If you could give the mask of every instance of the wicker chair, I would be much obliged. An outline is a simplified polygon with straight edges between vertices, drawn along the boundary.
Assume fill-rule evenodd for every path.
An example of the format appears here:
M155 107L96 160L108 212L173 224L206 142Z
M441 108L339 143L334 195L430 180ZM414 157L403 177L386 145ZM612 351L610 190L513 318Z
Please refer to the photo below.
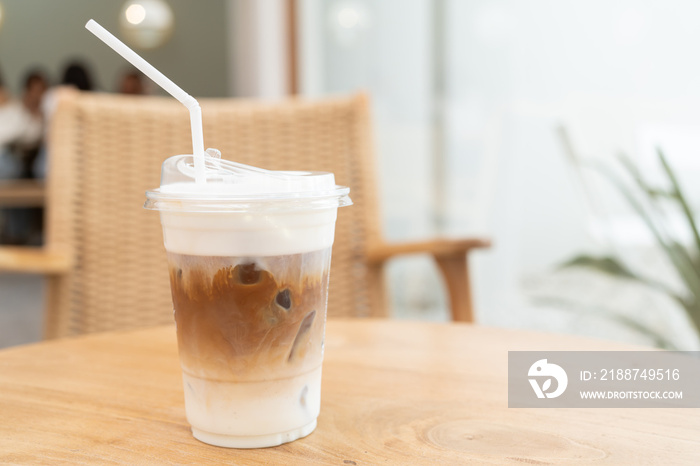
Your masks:
M0 270L47 274L49 278L45 336L49 338L99 331L124 329L172 322L172 309L167 269L158 214L142 209L145 190L159 185L160 166L165 157L192 151L188 112L177 101L162 97L132 97L67 91L61 92L50 135L51 164L47 184L46 246L42 249L0 248ZM328 306L330 316L382 316L386 311L382 266L386 260L398 254L427 252L433 254L447 281L454 320L470 321L472 317L466 253L473 248L489 246L487 241L477 239L445 240L405 244L387 244L381 239L367 98L361 95L316 101L292 100L275 104L227 99L202 101L206 146L219 148L225 157L271 169L310 169L334 172L338 183L349 186L355 206L339 210Z

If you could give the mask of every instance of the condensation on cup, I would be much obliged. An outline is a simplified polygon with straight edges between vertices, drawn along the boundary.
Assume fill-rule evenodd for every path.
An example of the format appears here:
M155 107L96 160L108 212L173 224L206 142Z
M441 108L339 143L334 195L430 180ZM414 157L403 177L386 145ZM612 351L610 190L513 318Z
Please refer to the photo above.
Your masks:
M203 442L223 447L254 448L275 446L309 435L315 428L320 409L320 390L329 274L337 208L351 204L348 188L336 185L333 174L318 172L274 172L224 161L210 155L216 152L209 150L206 159L206 183L195 183L193 155L182 155L169 158L163 164L160 188L147 192L146 209L159 210L168 262L184 388L186 414L194 436Z

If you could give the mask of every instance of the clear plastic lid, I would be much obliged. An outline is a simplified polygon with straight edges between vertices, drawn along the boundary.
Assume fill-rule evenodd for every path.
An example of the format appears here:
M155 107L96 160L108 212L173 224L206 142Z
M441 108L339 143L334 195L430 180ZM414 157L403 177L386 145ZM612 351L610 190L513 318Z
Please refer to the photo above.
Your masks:
M220 153L214 149L208 149L205 159L205 175L206 183L195 183L194 159L192 155L179 155L168 158L162 165L161 187L146 192L147 199L144 209L190 212L231 211L243 212L247 211L302 210L339 207L353 204L349 197L349 187L335 185L334 174L325 172L287 171L272 171L220 159Z

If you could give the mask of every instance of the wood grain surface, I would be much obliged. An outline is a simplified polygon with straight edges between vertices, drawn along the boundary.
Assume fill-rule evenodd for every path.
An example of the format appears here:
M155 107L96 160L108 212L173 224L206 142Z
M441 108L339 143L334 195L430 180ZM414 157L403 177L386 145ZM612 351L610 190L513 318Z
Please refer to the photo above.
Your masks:
M349 465L384 464L461 464L469 462L492 464L700 464L700 409L508 409L507 404L507 350L597 350L630 349L624 346L601 341L458 324L436 324L379 320L330 321L327 328L321 413L316 431L306 438L279 447L256 450L231 450L202 444L192 437L185 416L174 328L170 326L125 333L112 333L59 340L0 351L0 463L35 464L328 464Z
M0 206L7 207L40 207L44 205L45 201L45 184L43 180L27 179L19 179L15 180L0 180Z
M65 273L69 268L71 264L70 256L60 251L53 251L44 247L22 246L6 246L0 245L0 273L6 272L17 273L44 274L55 275Z

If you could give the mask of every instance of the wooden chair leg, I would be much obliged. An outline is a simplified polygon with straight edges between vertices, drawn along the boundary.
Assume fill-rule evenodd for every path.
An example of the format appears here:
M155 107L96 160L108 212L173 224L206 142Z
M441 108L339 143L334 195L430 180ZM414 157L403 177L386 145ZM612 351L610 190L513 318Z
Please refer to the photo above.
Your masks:
M456 254L458 255L440 256L436 256L435 259L440 270L445 280L447 287L450 301L451 311L453 321L460 322L473 322L474 318L473 313L471 292L468 267L467 254Z
M70 278L62 276L49 275L45 281L46 285L45 292L45 309L43 335L43 339L53 339L68 335L69 331L65 315L63 314L68 308L69 304L68 299L69 287L66 282Z
M371 312L370 317L384 318L389 317L389 310L388 305L384 267L383 263L377 264L370 264L367 269L367 283L369 298L370 298Z

